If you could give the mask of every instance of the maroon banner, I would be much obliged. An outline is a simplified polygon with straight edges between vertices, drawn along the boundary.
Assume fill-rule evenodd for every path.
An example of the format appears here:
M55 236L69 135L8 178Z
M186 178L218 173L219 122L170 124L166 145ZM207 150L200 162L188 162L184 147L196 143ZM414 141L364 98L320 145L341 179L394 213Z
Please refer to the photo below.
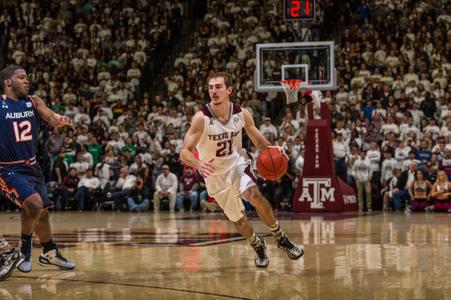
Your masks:
M308 116L305 145L305 151L303 175L301 176L292 200L294 212L331 212L354 211L358 210L356 195L354 190L347 184L335 175L335 166L333 157L332 142L330 123L330 113L327 104L321 103L321 119L314 119L313 114L312 104L309 104L308 111Z

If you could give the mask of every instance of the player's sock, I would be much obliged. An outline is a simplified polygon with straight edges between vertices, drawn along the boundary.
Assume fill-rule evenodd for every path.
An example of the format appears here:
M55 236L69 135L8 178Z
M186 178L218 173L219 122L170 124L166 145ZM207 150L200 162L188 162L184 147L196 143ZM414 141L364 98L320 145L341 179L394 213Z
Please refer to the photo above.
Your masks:
M57 248L55 243L54 243L52 239L48 240L50 241L41 244L41 245L43 248L43 253L47 253L49 251L53 250Z
M31 243L32 235L33 234L27 235L23 233L21 233L21 241L23 246L28 245Z
M25 260L27 260L29 261L31 256L32 240L32 234L28 235L23 233L21 233L21 251L25 256Z
M283 232L277 220L276 219L276 223L273 225L269 226L270 229L274 237L278 240L282 237Z
M32 247L32 234L29 235L22 233L19 248L20 248L21 256L17 264L17 267L19 271L27 273L31 271L32 267L31 257Z
M255 232L254 232L252 236L249 240L249 242L251 245L251 246L255 248L255 247L259 247L261 243L261 239L257 236Z
M252 246L256 253L255 263L256 267L261 268L266 268L269 264L269 260L266 254L266 245L264 240L260 237L253 233L252 237L249 240L250 245Z

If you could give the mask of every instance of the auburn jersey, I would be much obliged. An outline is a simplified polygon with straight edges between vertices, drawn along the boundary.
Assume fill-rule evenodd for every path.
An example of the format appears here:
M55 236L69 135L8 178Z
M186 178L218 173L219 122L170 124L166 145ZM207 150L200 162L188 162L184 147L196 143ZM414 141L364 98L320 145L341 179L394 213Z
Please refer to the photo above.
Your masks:
M199 153L199 159L203 161L209 161L214 158L212 163L215 168L214 174L217 175L225 173L232 169L240 158L240 152L242 148L242 130L245 125L244 116L240 106L231 102L230 107L229 119L225 122L220 121L214 114L209 104L205 105L202 110L204 117L204 129L201 137L196 147Z
M0 162L12 162L24 160L29 160L35 157L37 150L38 139L39 119L38 113L34 104L31 98L27 97L16 100L12 100L4 95L2 95L0 110Z

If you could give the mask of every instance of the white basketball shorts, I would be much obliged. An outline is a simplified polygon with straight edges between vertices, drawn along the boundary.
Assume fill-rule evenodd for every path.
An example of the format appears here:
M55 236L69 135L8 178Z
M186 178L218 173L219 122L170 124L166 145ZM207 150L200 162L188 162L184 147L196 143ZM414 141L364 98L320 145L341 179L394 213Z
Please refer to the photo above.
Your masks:
M241 194L249 188L257 185L256 177L253 173L250 160L246 160L242 157L236 162L236 166L227 173L218 175L212 175L205 179L208 194L215 199L218 204L223 210L228 219L233 222L236 222L244 216L244 206L242 202Z

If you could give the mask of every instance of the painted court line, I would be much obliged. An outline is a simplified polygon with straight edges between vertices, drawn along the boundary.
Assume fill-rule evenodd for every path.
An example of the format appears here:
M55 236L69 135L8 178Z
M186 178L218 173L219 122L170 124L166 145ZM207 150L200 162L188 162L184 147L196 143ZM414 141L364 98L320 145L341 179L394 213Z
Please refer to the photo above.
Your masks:
M143 285L127 283L120 283L101 281L86 280L70 279L58 279L54 278L53 280L72 282L84 283L97 284L113 285L120 286L133 287L144 288L164 290L194 294L199 294L219 297L231 299L249 300L253 300L253 298L242 297L213 293L199 291L195 291L182 289L165 287L155 286ZM41 277L25 276L19 276L15 275L11 278L32 279L38 279Z

